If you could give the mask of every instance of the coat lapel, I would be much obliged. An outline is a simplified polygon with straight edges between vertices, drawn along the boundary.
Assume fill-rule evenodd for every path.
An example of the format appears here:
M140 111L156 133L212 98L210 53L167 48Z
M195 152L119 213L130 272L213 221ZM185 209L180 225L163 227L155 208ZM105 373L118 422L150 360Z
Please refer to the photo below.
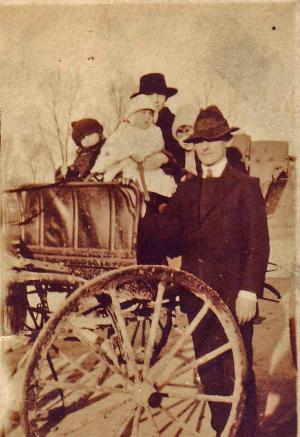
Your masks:
M201 186L200 203L199 214L200 222L203 222L216 207L221 203L225 196L229 195L231 193L232 189L236 182L236 175L232 171L231 167L228 163L221 177L211 179L204 194L203 189L203 184L201 183L202 187ZM201 181L203 180L201 174Z

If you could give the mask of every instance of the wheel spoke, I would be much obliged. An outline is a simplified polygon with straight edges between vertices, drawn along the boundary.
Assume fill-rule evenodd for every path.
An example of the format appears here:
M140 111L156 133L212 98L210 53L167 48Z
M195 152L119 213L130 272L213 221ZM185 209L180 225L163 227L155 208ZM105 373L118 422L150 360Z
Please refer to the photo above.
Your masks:
M132 336L131 341L132 346L134 346L136 339L139 329L141 322L141 321L137 319L136 321L136 325Z
M65 366L64 365L63 363L67 363L70 367L70 368L74 370L78 370L89 378L93 377L91 375L91 374L80 365L80 360L76 360L71 361L71 360L60 348L56 347L55 348L56 352L59 353L60 357L65 361L61 363L60 362L61 366ZM50 377L48 376L52 375L50 371L47 376ZM58 367L57 365L56 372L60 369Z
M152 435L154 436L152 437L159 437L159 429L156 423L152 414L152 412L150 408L146 406L145 409L147 416L149 420L152 425L153 431L154 431Z
M91 341L91 338L87 336L85 332L82 330L77 329L77 327L72 325L68 320L67 322L82 342L88 346L94 352L101 358L110 370L118 374L121 378L126 384L131 383L132 385L131 381L126 378L118 365L115 364L112 359L107 353L106 351L99 346L95 344ZM105 342L105 348L107 344ZM92 334L94 333L90 333L88 334ZM95 333L94 336L96 336L97 337Z
M103 401L103 405L97 405L96 414L102 417L107 415L111 413L115 409L119 408L123 405L127 403L132 401L130 394L123 392L119 393L113 389L113 393L112 391L108 392L112 395L108 398L107 396ZM55 408L55 404L50 405L48 404L39 409L39 417L33 420L36 422L41 421L45 422L49 420L48 414L51 409ZM90 420L87 418L85 418L84 425L91 422L95 421L96 419L95 415L93 415ZM73 406L67 407L67 412L71 413L75 411ZM109 403L106 402L107 399L109 399Z
M135 413L133 414L132 415L130 411L128 415L126 418L122 423L119 428L113 435L113 437L122 437L125 431L129 424L133 419L135 415ZM136 409L137 405L133 402L133 405L134 403L132 410Z
M142 347L145 347L146 341L146 328L147 320L149 319L144 318L142 322L142 336L141 341Z
M75 325L72 321L68 320L65 322L69 325L73 332L85 346L86 346L97 356L101 359L103 359L102 354L105 353L108 359L112 361L116 367L119 367L118 361L113 349L109 346L108 342L109 342L107 338L99 334ZM100 337L101 343L100 348L97 343ZM111 361L108 361L107 365ZM103 352L102 351L103 348Z
M205 303L199 312L189 325L184 331L182 335L173 346L169 352L164 355L153 367L149 369L148 376L147 374L148 379L152 381L156 374L160 372L159 377L159 381L164 379L169 372L168 364L174 357L178 351L185 343L187 338L190 336L207 313L209 308L209 304Z
M202 404L202 408L200 409L201 402L197 401L192 401L192 403L189 403L187 407L184 408L181 412L177 414L178 417L182 416L186 413L188 413L185 418L185 423L188 424L188 423L192 418L192 417L196 415L196 421L195 430L198 434L200 432L202 421L204 417L203 413L204 411L205 403ZM181 427L178 432L179 433L175 435L180 435Z
M96 392L99 394L103 392L103 394L107 394L117 392L121 394L128 393L125 388L126 387L120 388L120 380L116 381L112 384L108 385L107 381L101 384L98 383L98 372L100 374L100 369L103 375L103 369L101 366L96 373L93 373L93 379L95 380L95 384L92 385L90 391L91 393ZM73 383L68 383L66 384L71 384L69 388L65 387L65 392L64 391L63 395L64 402L72 396L75 391L80 390L80 386L87 386L86 381L91 380L91 375L89 374L82 377L77 381ZM40 390L39 396L37 397L37 401L42 400L48 393L41 393L46 386L48 392L49 390L54 389L64 388L64 387L59 387L65 384L65 381L47 381L44 385ZM48 402L45 406L40 408L41 411L50 409L61 403L61 399L60 397ZM54 385L58 385L56 387Z
M136 379L139 380L139 375L134 353L133 348L131 344L128 332L125 321L122 315L120 304L117 297L114 288L110 294L112 299L112 303L115 313L119 326L121 334L126 355L127 355L128 363L131 367L134 373Z
M54 345L55 349L54 350L58 353L59 357L57 355L54 359L52 356L52 360L55 361L55 370L58 375L63 369L67 374L66 376L64 373L64 380L68 377L71 371L78 370L85 375L90 378L91 377L90 372L83 368L82 366L84 362L92 353L89 351L83 354L76 360L72 360L64 353L63 353L61 349ZM48 377L52 375L50 369L44 377L44 379L50 378ZM65 368L68 366L68 369Z
M200 402L194 401L196 402L192 402L189 407L190 411L186 419L186 422L188 422L192 417L200 406ZM186 411L188 411L187 409Z
M232 403L233 401L233 396L231 395L226 396L216 395L208 395L203 393L203 394L199 393L199 394L194 393L190 394L185 394L180 391L172 390L168 395L169 398L180 399L186 399L204 402L208 401L220 403Z
M185 365L180 365L181 367L175 369L167 374L163 375L159 377L159 381L157 383L160 388L168 383L167 382L180 376L193 369L203 365L212 360L218 356L231 349L230 343L225 343L225 344L197 359L197 360L193 359L192 361ZM164 375L164 379L162 378Z
M115 398L117 399L110 400L110 405L108 406L104 406L101 410L101 405L98 409L97 407L97 414L101 413L101 416L104 416L108 414L113 410L117 408L122 406L124 404L131 401L130 395L126 393L120 394L119 392L118 397ZM114 395L114 393L111 394Z
M58 381L49 381L44 385L46 386L48 390L52 390L59 389L66 390L70 389L73 391L82 391L95 392L103 394L107 394L113 392L111 391L118 393L127 393L126 389L124 388L120 388L108 386L109 387L97 386L93 385L95 384L90 384L78 383L78 381L74 382L75 383L70 382Z
M145 351L145 356L144 360L143 373L146 374L148 370L150 364L150 360L153 352L156 336L157 330L159 323L160 314L162 303L163 296L165 289L161 281L158 286L157 296L155 302L154 311L151 324L147 347Z
M203 419L204 419L205 416L204 412L205 414L205 409L207 405L207 404L208 403L204 402L201 409L197 420L196 431L200 433L201 428Z
M139 405L135 412L133 422L131 437L139 437L139 426L140 418L142 413L143 407Z
M84 300L79 303L77 309L76 314L82 316L86 316L101 308L101 305L97 300L95 296L88 297L90 298Z
M66 368L62 366L58 367L56 364L55 370L57 374L60 373L58 381L55 381L55 383L68 383L68 379L74 375L74 371L79 371L82 376L76 380L76 383L92 380L92 383L98 385L98 378L103 375L105 369L103 367L103 363L100 362L99 365L93 368L93 373L85 371L83 372L81 367L77 365L79 360L72 363L65 354L61 354L64 355L64 363L70 363L70 368L66 369ZM44 376L44 380L47 381L47 386L51 381L47 380L51 374L49 371L48 374ZM59 370L63 369L64 373Z
M181 419L180 418L173 415L168 409L161 407L160 406L161 411L165 413L171 420L172 418L173 423L175 423L183 430L188 432L189 434L189 436L194 436L199 437L199 434L193 429L185 422Z
M75 326L80 329L81 328L93 330L94 329L95 330L99 325L100 320L99 317L96 317L91 315L75 315L69 318L73 324L73 325L77 325Z
M195 400L191 400L188 396L186 399L188 401L192 401L188 403L186 407L185 405L184 407L181 411L177 413L177 416L180 417L184 415L187 411L191 410L195 406L196 402Z

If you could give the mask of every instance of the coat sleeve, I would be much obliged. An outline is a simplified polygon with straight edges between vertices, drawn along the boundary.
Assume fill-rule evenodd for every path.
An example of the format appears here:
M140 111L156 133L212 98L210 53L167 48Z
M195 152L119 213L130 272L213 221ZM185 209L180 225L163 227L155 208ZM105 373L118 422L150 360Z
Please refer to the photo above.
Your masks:
M163 255L173 257L181 255L181 227L182 223L181 216L181 212L182 208L181 203L181 187L178 187L176 192L172 197L168 206L161 214L160 212L146 214L144 218L140 221L139 230L139 238L144 242L151 241L151 246L156 247L159 252Z
M127 148L126 128L122 123L114 133L109 136L106 141L101 150L101 152L96 161L93 168L93 172L98 172L103 173L115 164L130 156L130 150L128 146Z
M153 152L153 153L157 152L161 152L164 151L164 141L162 133L160 128L156 126L153 126L155 130L155 134L154 138L155 144L155 149Z
M269 255L269 237L265 204L259 184L259 179L248 179L245 185L245 190L243 194L241 210L241 215L243 235L245 239L245 262L241 289L254 292L260 296L263 290Z
M166 256L173 257L180 256L182 253L182 235L183 219L182 215L183 207L183 202L185 190L185 183L181 183L183 184L179 184L176 191L172 197L168 206L163 213L159 214L158 220L158 224L157 229L160 241L162 245L162 248Z

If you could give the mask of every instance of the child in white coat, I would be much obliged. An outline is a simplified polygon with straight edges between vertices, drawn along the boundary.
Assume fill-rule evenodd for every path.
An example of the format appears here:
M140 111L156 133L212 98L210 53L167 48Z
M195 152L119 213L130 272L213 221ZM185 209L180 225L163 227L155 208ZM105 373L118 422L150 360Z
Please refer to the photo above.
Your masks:
M170 198L176 189L176 184L173 176L165 173L161 166L167 163L169 159L164 152L164 142L161 130L154 123L154 117L155 111L153 105L150 100L146 95L140 94L130 100L126 115L126 121L120 124L116 131L107 139L93 168L93 172L99 172L104 174L104 181L109 182L117 175L121 173L123 177L136 181L145 193L145 188L149 193L151 198L152 193L161 197L161 203L166 202L166 198Z
M173 175L167 174L168 168L164 171L160 166L167 166L171 158L165 153L163 136L160 128L154 125L155 109L147 95L139 94L130 100L126 116L126 122L122 123L118 128L107 140L94 166L93 171L104 173L104 181L111 181L116 175L121 173L123 177L129 178L137 182L143 190L147 206L144 217L140 218L137 246L137 260L139 264L167 264L166 257L156 248L152 250L151 243L145 241L143 229L147 229L147 224L150 217L163 209L176 189L176 183Z

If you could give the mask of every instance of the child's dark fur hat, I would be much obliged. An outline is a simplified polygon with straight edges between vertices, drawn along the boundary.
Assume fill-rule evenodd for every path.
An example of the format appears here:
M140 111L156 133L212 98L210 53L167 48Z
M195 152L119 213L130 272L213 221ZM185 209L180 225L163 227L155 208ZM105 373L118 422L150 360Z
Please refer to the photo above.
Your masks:
M97 120L88 118L86 119L82 119L78 121L75 121L71 123L72 129L72 137L77 146L81 146L81 140L85 137L83 136L89 135L93 133L99 133L101 140L101 136L103 131L103 127Z

